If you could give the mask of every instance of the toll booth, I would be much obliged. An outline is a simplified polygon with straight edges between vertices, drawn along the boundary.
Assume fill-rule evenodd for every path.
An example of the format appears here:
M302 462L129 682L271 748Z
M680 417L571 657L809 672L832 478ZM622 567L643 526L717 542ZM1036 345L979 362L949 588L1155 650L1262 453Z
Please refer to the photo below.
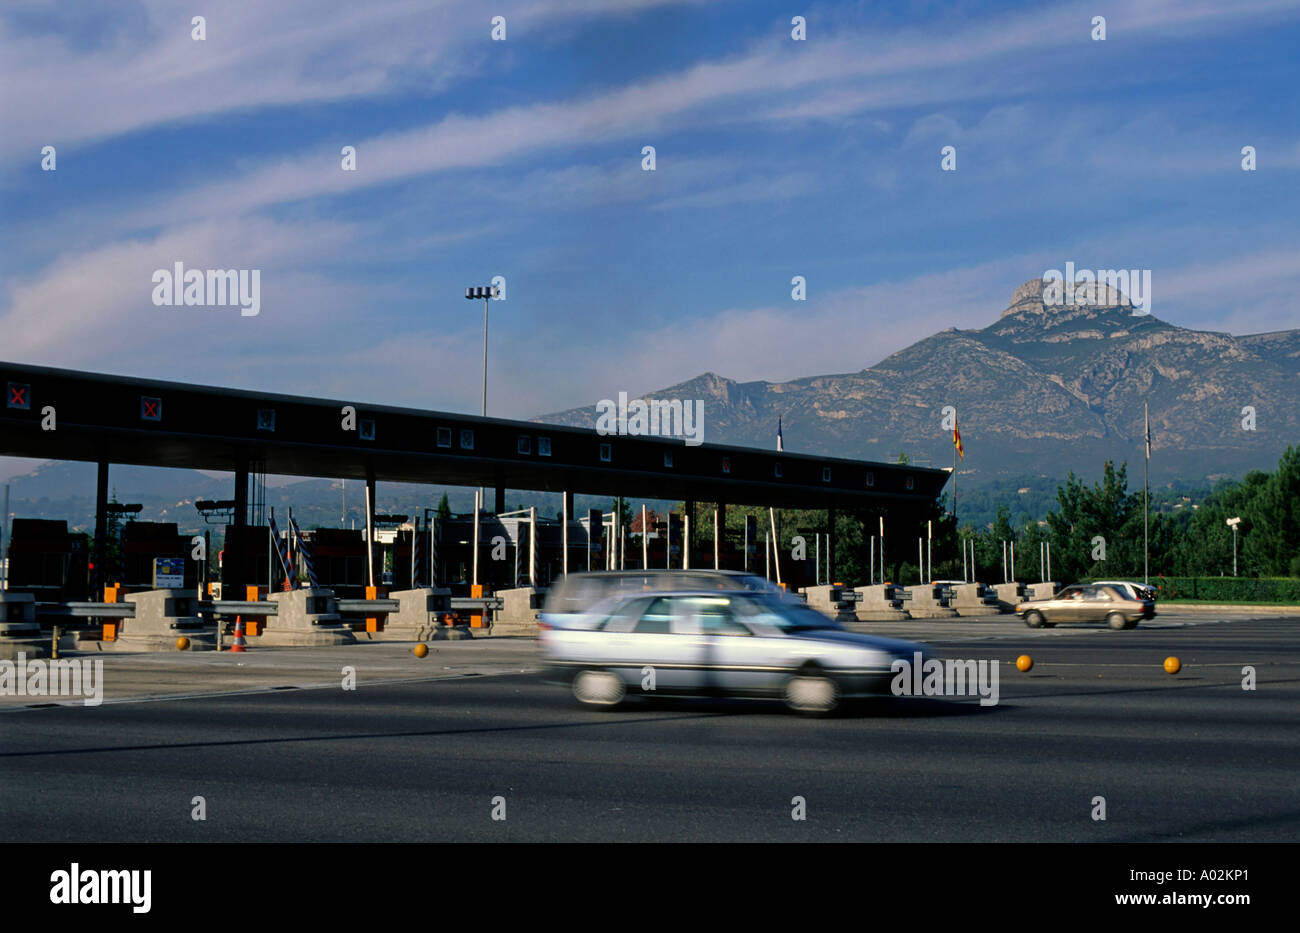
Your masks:
M225 542L220 556L220 579L223 593L243 593L247 586L267 587L270 583L268 576L268 561L270 555L268 526L242 526L226 525L225 530Z
M406 590L414 588L413 575L413 545L414 531L409 528L397 529L392 543L388 545L391 555L391 582L388 586L390 590Z
M86 534L68 532L67 521L13 518L10 538L7 542L8 566L8 587L11 592L31 594L38 601L85 601L89 595L89 543Z
M531 542L532 524L527 515L498 516L485 513L480 517L478 573L479 583L495 591L529 585L531 581L531 564L535 554L537 586L543 587L563 573L563 526L557 519L538 516L535 552ZM462 591L471 577L473 557L473 517L468 515L458 515L439 523L438 539L437 586L450 586L457 595L469 595L467 590ZM571 521L569 533L570 572L586 570L585 551L588 536L578 521ZM631 544L627 553L631 557Z
M156 561L160 558L184 561L174 565L181 570L183 579L179 588L197 588L198 564L189 559L191 549L190 537L178 533L178 526L174 523L134 522L126 523L122 530L122 564L120 581L126 589L133 592L153 589L161 583L156 578Z
M338 598L353 599L364 598L367 584L367 557L363 531L357 530L319 528L307 533L313 552L314 568L319 586L332 590Z

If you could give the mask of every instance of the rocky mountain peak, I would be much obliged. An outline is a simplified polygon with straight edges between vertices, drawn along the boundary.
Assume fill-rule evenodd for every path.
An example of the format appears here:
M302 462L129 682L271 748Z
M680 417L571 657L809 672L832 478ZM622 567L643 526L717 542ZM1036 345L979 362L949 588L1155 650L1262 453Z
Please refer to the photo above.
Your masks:
M1108 280L1096 281L1080 280L1075 282L1072 291L1057 288L1057 299L1050 304L1046 304L1047 289L1042 278L1029 280L1014 290L1007 308L1001 313L999 320L1014 314L1026 313L1041 315L1085 309L1097 312L1122 308L1127 311L1131 309L1130 299L1117 285Z

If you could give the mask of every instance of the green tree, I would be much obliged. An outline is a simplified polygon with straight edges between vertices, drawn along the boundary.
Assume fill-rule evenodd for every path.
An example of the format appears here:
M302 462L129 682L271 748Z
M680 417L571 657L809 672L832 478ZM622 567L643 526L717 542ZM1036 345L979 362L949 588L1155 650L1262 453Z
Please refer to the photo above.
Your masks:
M1244 537L1240 546L1254 572L1267 576L1282 576L1289 573L1300 538L1300 450L1289 446L1280 461L1277 470L1255 486L1251 498L1243 504L1243 511L1249 513L1250 527L1242 530Z
M1141 495L1128 493L1126 463L1116 469L1113 460L1104 463L1102 480L1089 488L1072 471L1057 492L1058 509L1049 512L1046 517L1052 550L1051 560L1053 576L1060 580L1073 580L1090 576L1129 575L1142 568L1142 520Z

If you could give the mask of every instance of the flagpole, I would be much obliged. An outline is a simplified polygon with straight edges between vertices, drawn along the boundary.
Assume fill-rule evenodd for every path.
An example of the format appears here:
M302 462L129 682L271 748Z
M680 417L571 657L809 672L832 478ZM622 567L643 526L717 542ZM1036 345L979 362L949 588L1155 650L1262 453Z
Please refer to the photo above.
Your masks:
M1151 448L1150 441L1149 404L1144 402L1145 449L1144 470L1144 584L1149 584L1149 464Z
M957 476L958 454L956 445L954 442L953 479L953 509L954 527L956 527L957 521Z

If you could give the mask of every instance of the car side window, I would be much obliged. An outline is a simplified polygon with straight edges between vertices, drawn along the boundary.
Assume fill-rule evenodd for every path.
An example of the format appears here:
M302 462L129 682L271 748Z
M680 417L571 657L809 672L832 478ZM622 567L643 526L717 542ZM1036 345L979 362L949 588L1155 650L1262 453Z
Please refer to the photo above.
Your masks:
M696 614L696 600L689 597L665 597L656 601L665 605L669 619L670 631L674 634L696 635L700 633L700 627L698 618ZM651 611L655 608L652 604Z
M666 634L673 631L672 622L674 611L674 600L668 598L660 597L651 601L636 623L635 632L639 634L649 633Z
M608 632L621 632L625 633L633 630L633 626L638 624L638 619L642 618L647 601L643 599L629 601L618 608L601 626L602 630Z
M714 600L701 600L697 610L698 616L703 633L711 635L745 636L753 634L746 626L736 621L731 614L730 601Z

